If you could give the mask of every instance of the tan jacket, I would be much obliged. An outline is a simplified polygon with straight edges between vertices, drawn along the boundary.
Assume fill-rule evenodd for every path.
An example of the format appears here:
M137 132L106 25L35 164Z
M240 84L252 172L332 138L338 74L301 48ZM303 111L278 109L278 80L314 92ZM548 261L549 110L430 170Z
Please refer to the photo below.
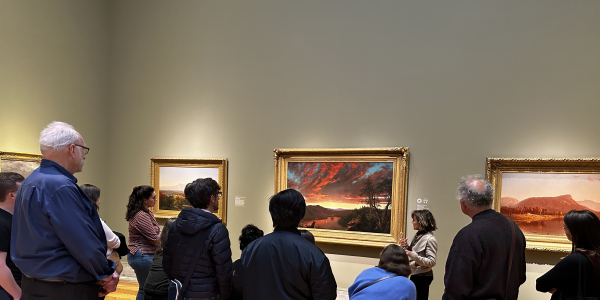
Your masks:
M430 271L436 264L437 244L437 240L431 232L428 232L421 237L419 241L415 244L409 256L411 270L413 275Z

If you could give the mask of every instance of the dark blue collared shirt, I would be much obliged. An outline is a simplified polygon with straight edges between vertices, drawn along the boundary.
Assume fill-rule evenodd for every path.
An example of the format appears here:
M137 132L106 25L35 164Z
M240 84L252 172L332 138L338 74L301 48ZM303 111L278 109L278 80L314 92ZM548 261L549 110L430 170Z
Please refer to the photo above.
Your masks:
M16 198L11 235L11 258L24 275L35 278L58 278L70 282L81 282L98 281L112 275L115 269L115 263L106 258L107 243L105 235L98 215L94 205L78 186L76 178L61 166L51 160L42 160L41 165L23 181Z

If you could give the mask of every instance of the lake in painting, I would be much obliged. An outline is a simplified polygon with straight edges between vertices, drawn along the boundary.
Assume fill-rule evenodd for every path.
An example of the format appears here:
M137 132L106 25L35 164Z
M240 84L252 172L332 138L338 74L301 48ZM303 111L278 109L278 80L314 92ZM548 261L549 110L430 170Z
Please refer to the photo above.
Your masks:
M389 162L289 162L287 173L287 187L295 189L302 193L306 200L307 207L305 216L299 227L310 228L385 233L390 233L392 188L393 180L393 163Z
M501 200L501 213L515 221L525 234L550 235L564 236L563 225L563 215L573 209L580 210L587 209L600 216L600 174L566 174L544 173L502 173Z

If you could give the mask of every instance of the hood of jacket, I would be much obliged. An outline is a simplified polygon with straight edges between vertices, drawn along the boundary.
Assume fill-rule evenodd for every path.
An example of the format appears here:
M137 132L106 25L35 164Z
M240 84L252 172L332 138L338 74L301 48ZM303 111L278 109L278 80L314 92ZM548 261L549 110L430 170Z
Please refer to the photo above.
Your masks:
M218 217L213 214L198 208L184 208L180 213L177 219L176 224L177 231L186 234L192 235L204 230L221 221Z

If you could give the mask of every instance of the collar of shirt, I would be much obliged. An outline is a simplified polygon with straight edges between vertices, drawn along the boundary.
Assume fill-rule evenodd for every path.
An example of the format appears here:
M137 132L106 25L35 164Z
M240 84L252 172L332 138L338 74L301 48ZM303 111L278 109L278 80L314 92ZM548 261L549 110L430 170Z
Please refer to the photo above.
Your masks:
M201 209L201 210L211 214L213 213L208 210L206 209Z
M40 162L40 167L52 167L56 169L70 180L75 183L77 183L77 178L76 178L68 171L63 167L55 162L50 160L42 159L41 164Z
M299 235L301 235L300 231L296 228L286 228L278 226L274 228L274 231L285 231L293 233Z

